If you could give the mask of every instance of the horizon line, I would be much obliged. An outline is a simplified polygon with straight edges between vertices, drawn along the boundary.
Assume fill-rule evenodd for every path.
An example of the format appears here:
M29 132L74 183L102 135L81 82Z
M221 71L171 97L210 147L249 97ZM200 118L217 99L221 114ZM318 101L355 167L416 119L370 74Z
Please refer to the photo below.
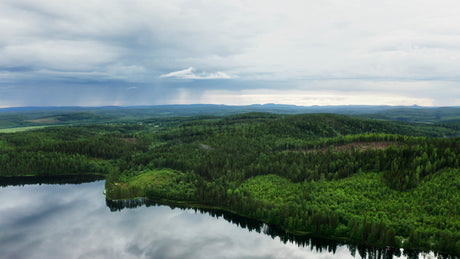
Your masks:
M411 105L401 105L379 104L374 105L364 104L341 104L319 105L298 105L294 104L272 103L266 103L262 104L258 103L242 105L227 104L209 103L196 103L184 104L177 103L173 104L151 104L129 105L98 105L94 106L88 105L54 105L46 106L42 105L22 106L0 106L0 109L9 109L32 108L105 108L103 107L112 108L119 108L142 107L172 106L198 106L200 105L207 106L205 105L214 106L245 107L250 106L271 106L269 105L278 106L306 107L341 107L345 106L352 107L362 106L369 107L409 107L432 108L455 107L460 107L455 105L441 106L433 106L413 104Z

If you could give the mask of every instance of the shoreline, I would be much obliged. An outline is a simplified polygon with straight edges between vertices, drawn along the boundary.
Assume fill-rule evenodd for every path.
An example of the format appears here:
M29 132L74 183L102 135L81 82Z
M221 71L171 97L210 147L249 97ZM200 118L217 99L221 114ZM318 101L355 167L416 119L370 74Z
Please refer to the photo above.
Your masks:
M177 201L159 198L153 199L146 197L134 197L136 198L124 199L105 199L112 202L135 201L139 201L139 206L161 205L186 209L194 209L213 210L225 213L229 213L236 216L260 222L272 228L274 228L278 231L282 231L286 234L291 235L294 239L316 238L323 239L345 244L361 245L378 249L383 249L389 251L398 251L402 253L405 251L427 254L432 253L437 256L443 255L452 256L457 259L456 255L451 255L447 253L439 252L419 247L408 247L410 248L399 247L383 246L349 238L316 234L310 232L306 232L287 229L279 225L269 223L261 219L252 217L247 215L241 214L231 209L222 206L196 203L192 201ZM136 208L126 206L121 209Z

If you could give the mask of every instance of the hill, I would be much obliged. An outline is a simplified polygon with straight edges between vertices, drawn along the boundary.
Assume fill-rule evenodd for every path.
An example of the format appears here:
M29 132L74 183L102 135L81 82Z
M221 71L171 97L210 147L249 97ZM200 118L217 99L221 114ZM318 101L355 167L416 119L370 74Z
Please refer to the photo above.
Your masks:
M428 108L416 107L414 108L397 108L379 112L367 115L366 117L374 119L380 119L398 121L414 122L423 123L460 123L460 107L450 107Z
M50 127L26 132L0 134L0 176L106 174L106 194L108 199L127 199L141 196L168 203L183 204L198 207L213 207L276 225L291 233L341 239L382 247L388 246L437 251L456 255L460 255L460 200L460 171L460 140L457 129L441 124L414 123L368 119L363 117L333 114L308 114L290 115L253 112L222 117L210 116L148 119L141 123ZM79 115L70 120L87 116Z

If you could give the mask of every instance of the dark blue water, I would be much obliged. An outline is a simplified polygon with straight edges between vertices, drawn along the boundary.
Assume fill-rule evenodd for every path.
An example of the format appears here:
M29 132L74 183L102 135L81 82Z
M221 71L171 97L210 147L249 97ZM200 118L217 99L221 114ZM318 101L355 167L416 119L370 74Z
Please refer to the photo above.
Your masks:
M237 216L233 217L215 212L202 212L191 209L173 209L168 206L144 206L128 209L109 208L103 195L104 181L96 181L91 183L58 185L49 184L0 187L0 258L359 258L363 257L378 258L389 258L382 250L374 250L351 245L332 243L315 240L296 241L285 236L279 236L261 223L239 221ZM399 258L393 254L389 257Z

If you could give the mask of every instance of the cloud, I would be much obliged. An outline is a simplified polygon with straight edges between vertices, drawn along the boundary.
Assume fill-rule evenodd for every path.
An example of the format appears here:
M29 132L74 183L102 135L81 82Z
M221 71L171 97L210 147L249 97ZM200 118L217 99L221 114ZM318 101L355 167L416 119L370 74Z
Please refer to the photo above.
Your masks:
M196 71L193 67L189 67L189 68L182 70L181 70L160 75L160 78L167 78L188 79L204 80L209 79L228 79L233 78L227 74L223 72L208 73L204 72L197 73L194 71Z
M372 77L377 79L386 78L402 78L406 80L428 78L458 79L460 64L459 29L460 17L454 12L460 4L454 1L442 0L438 3L420 0L408 0L403 4L399 1L390 0L384 2L372 0L364 2L357 0L341 1L286 1L280 9L279 1L220 1L210 4L203 2L185 2L180 0L160 1L135 0L128 4L121 1L98 1L89 5L76 0L70 0L65 3L54 0L5 0L0 2L0 66L8 68L20 66L41 70L59 70L63 72L89 71L99 73L104 80L111 78L119 80L150 82L167 71L175 71L188 66L210 71L226 71L211 73L199 73L192 71L181 78L190 79L226 78L237 74L239 79L258 80L275 80ZM32 72L16 71L16 74L43 77ZM122 68L140 68L144 69L123 69L121 74L113 65Z
M384 91L376 92L350 92L328 91L289 90L252 89L254 90L232 91L222 91L212 90L204 92L200 99L201 103L209 103L237 105L263 104L270 103L275 103L297 105L303 106L322 105L401 105L416 104L424 106L434 106L434 100L430 98L420 98L398 94L390 93Z
M393 82L395 91L404 90L404 96L416 95L421 98L431 98L441 87L446 96L437 95L436 103L443 103L449 96L449 103L460 105L452 96L457 96L460 66L460 16L456 13L460 6L460 1L444 0L435 1L423 0L389 1L367 0L331 1L289 0L282 3L274 0L235 1L225 0L212 2L175 0L163 1L136 0L130 1L94 1L90 4L77 0L1 0L0 8L0 86L13 85L18 91L0 95L0 103L19 104L29 103L22 97L26 93L39 103L48 101L50 105L60 103L62 99L83 105L79 100L85 100L88 87L100 94L94 97L105 101L121 85L125 89L135 84L140 95L126 102L134 105L145 98L153 104L165 100L165 96L185 95L179 89L194 88L193 98L177 99L198 102L200 94L207 90L240 90L263 89L295 90L300 85L308 90L339 91L355 90L358 84L363 91L376 91L375 87L367 88L362 82ZM54 92L73 94L68 97L56 95L56 101L44 95L44 89ZM406 85L408 81L423 85L424 91ZM146 96L160 91L164 96ZM426 88L424 82L433 82ZM228 79L214 81L204 79Z

